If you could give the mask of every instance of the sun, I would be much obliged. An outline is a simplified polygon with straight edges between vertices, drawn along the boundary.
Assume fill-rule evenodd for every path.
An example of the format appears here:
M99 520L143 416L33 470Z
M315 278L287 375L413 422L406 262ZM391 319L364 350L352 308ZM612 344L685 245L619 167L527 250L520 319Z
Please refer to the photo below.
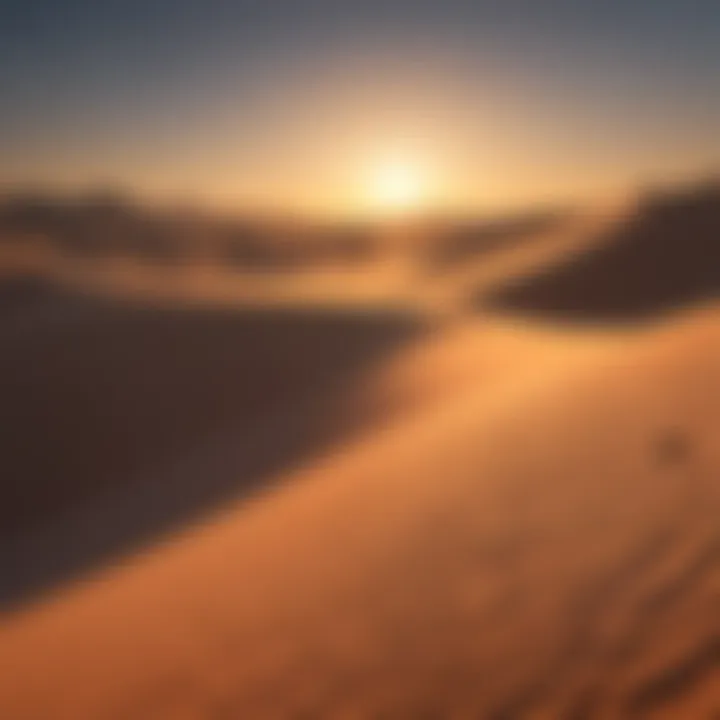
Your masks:
M371 203L376 210L389 213L400 213L418 209L427 201L428 187L426 175L418 165L404 159L392 158L380 162L371 170L368 189Z

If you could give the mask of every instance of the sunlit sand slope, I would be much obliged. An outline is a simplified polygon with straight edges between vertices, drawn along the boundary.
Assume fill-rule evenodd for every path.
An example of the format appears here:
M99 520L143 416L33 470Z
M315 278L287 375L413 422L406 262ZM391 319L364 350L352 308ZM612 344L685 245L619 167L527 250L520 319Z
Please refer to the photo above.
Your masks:
M327 457L262 499L222 513L214 522L39 606L7 618L0 632L0 716L11 718L420 718L571 718L594 717L709 718L720 712L720 352L720 313L708 312L664 328L615 340L599 336L586 340L519 330L494 334L494 361L501 366L504 346L514 371L475 378L452 358L477 335L462 330L406 356L407 367L391 369L378 382L378 393L397 371L411 396L432 385L433 402ZM434 385L426 368L434 364L457 378L447 388Z

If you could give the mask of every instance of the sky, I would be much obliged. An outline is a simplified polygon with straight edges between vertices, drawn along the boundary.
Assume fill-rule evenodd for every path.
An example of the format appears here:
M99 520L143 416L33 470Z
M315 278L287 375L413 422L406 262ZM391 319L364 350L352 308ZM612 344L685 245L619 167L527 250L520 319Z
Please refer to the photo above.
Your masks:
M720 2L713 0L259 0L0 0L0 184L5 187L41 185L61 189L113 186L163 200L199 199L225 207L264 206L344 213L360 208L374 172L388 162L407 162L425 177L428 199L440 206L489 208L580 199L717 170L720 164Z

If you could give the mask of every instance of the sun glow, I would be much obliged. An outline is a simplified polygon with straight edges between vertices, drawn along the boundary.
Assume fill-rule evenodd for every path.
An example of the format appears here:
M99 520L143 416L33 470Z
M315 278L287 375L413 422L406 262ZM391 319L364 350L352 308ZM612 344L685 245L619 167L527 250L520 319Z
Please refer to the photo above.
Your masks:
M403 159L388 159L375 166L370 175L368 193L372 206L377 210L390 213L406 212L421 208L428 199L428 181L426 173L417 165Z

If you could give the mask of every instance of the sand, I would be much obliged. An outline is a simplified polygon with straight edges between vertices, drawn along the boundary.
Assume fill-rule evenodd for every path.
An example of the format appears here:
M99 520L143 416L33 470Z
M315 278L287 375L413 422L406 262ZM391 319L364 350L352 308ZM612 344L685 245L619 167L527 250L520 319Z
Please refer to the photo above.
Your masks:
M569 323L561 308L550 303L543 324L512 314L523 306L509 301L499 314L457 315L434 324L378 357L342 389L343 410L366 420L297 464L283 466L251 498L226 496L196 519L137 551L5 613L0 626L0 716L15 719L184 718L715 718L720 712L720 311L709 287L704 304L641 324ZM562 293L576 308L588 290L582 283ZM593 317L604 309L593 286L586 308ZM641 304L666 309L666 294ZM259 429L272 446L273 423ZM532 277L523 287L522 302L532 295ZM327 421L338 408L329 404L320 410Z
M322 459L257 501L227 509L210 523L6 621L0 636L0 707L12 718L200 717L709 717L720 708L718 623L720 460L717 431L720 420L720 313L708 312L620 343L604 338L587 339L582 353L571 338L544 357L531 351L546 344L537 330L524 337L532 364L438 400ZM447 344L467 342L453 333Z

